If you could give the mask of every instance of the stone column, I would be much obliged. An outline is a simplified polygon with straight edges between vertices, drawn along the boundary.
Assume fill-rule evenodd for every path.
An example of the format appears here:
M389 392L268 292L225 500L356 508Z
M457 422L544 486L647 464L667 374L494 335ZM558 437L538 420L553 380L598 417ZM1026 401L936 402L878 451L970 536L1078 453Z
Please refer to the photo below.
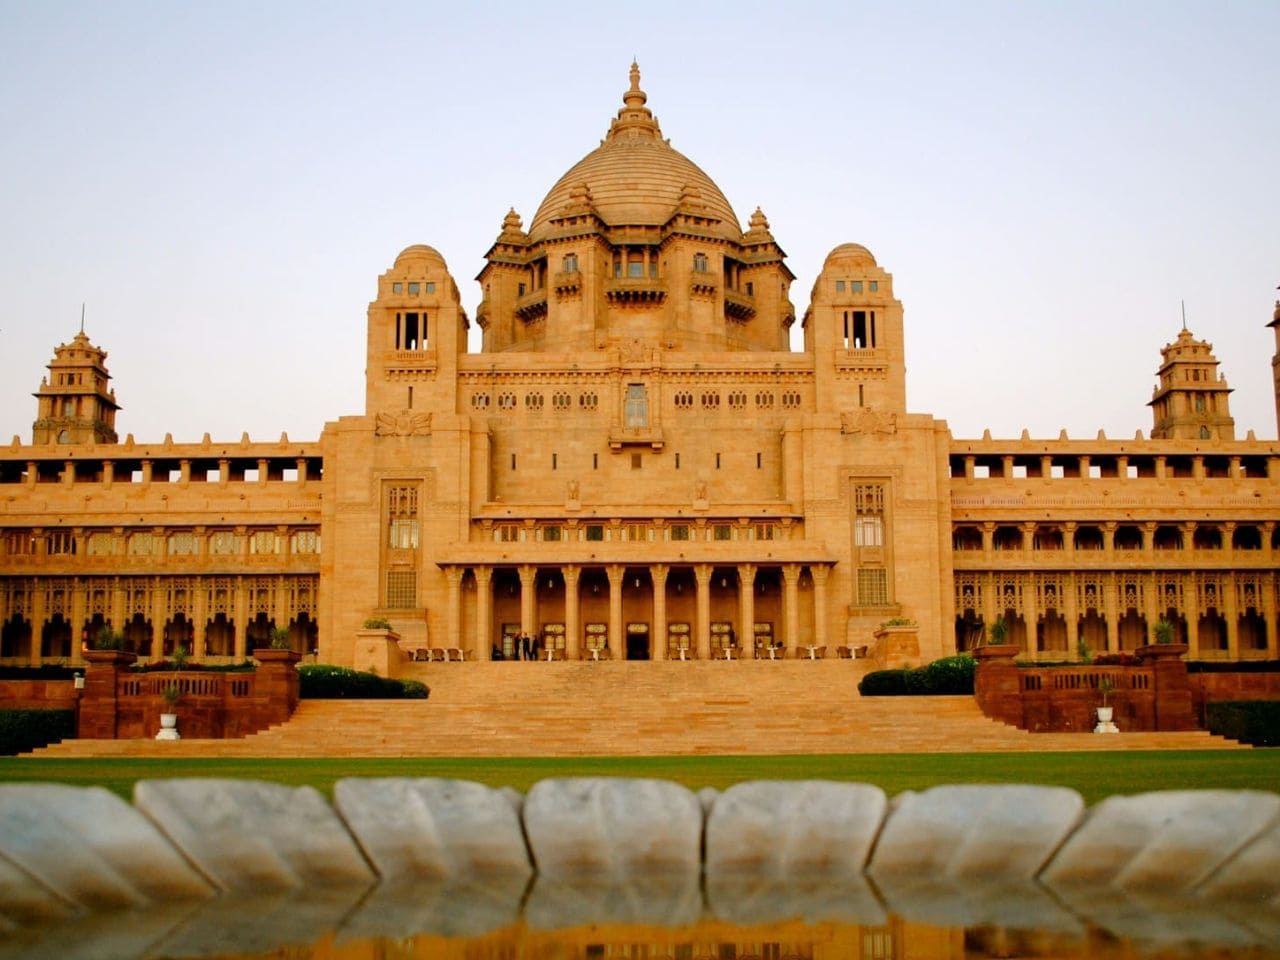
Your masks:
M799 629L798 585L800 574L800 567L796 564L787 564L782 567L783 587L784 639L786 656L794 657L797 648Z
M1163 609L1160 603L1161 598L1158 593L1158 585L1155 573L1151 572L1143 575L1144 582L1146 630L1146 644L1150 645L1156 641L1154 633L1156 624L1163 615Z
M115 739L117 732L118 675L136 661L136 655L128 652L91 650L84 658L89 662L85 672L85 685L81 697L78 715L78 737L84 739Z
M828 644L828 620L826 587L830 569L824 565L819 564L811 567L814 586L814 644L821 647Z
M76 577L73 581L70 609L70 623L71 627L70 646L70 659L73 664L82 664L82 642L91 642L91 638L83 636L86 613L86 589L84 581Z
M1195 573L1186 573L1183 594L1184 598L1184 615L1186 620L1187 642L1191 659L1199 658L1200 654L1199 631L1199 623L1200 609L1197 577Z
M492 567L478 566L473 569L476 585L476 617L474 647L474 656L477 661L489 661L492 655Z
M741 655L747 659L755 659L754 610L754 594L756 566L748 563L738 565L740 612L740 638L739 643Z
M126 623L125 602L125 589L120 577L114 577L112 581L110 616L110 628L115 632L123 634ZM95 638L89 637L89 645L92 650Z
M1264 574L1262 579L1261 588L1262 592L1261 603L1266 633L1266 655L1268 659L1275 659L1277 655L1277 633L1276 574L1272 571Z
M710 659L710 583L713 570L710 564L696 564L693 569L696 583L696 603L695 644L698 658L705 660Z
M523 565L518 568L521 593L520 613L521 633L533 639L536 631L536 578L537 568L532 565Z
M1104 606L1107 624L1107 651L1113 653L1119 650L1118 610L1117 581L1115 573L1106 573L1104 580ZM1111 540L1110 533L1108 535L1108 544Z
M1074 572L1068 572L1065 578L1063 604L1063 611L1067 626L1067 659L1075 659L1079 640L1079 619L1078 600L1076 576Z
M606 569L609 586L609 610L608 643L611 656L620 659L626 659L626 645L622 619L622 593L625 569L622 565L611 564Z
M234 649L236 661L243 661L247 656L248 601L246 578L242 576L236 578L234 590L234 616L235 626Z
M565 586L564 610L566 639L566 660L578 660L581 655L580 603L579 590L581 569L575 565L566 565L561 568Z
M42 643L45 619L47 615L47 611L45 599L46 595L43 579L36 577L31 580L32 585L31 616L32 632L29 653L29 663L33 666L39 666L41 662Z
M166 578L158 576L153 579L152 611L153 633L150 655L153 659L158 660L163 659L166 627L170 614L168 603L168 591L166 585Z
M1026 642L1027 648L1025 652L1033 656L1038 656L1040 652L1038 640L1038 620L1039 608L1036 592L1036 574L1024 575L1023 584L1023 608L1022 612L1026 625Z
M666 606L666 582L670 567L663 564L655 564L650 567L653 595L653 633L651 637L651 657L656 660L665 660L668 656L668 630Z
M1233 570L1226 575L1222 599L1223 607L1223 615L1226 622L1226 627L1228 647L1227 658L1236 661L1239 657L1238 612L1238 586L1236 574Z
M199 577L194 577L190 579L193 584L191 602L193 630L192 649L187 652L197 661L202 661L206 655L207 591L208 585L211 578Z
M445 629L446 633L445 646L450 647L455 646L461 650L465 650L465 644L461 634L461 593L462 569L455 566L448 566L444 569L447 591L447 608Z

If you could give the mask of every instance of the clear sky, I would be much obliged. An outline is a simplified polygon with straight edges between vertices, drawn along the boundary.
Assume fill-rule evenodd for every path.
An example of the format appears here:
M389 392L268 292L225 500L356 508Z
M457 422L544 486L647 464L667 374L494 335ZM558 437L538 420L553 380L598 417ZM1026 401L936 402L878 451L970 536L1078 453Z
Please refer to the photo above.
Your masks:
M633 54L666 137L717 181L743 221L760 204L797 277L792 299L802 312L824 255L840 242L862 242L892 274L905 308L909 409L947 419L955 436L1056 435L1129 437L1152 426L1148 408L1160 347L1177 335L1183 299L1191 331L1213 343L1231 386L1237 432L1276 437L1269 323L1280 277L1280 6L1277 2L664 3L586 5L282 2L0 2L0 437L29 439L36 390L55 344L74 336L84 300L90 337L106 350L122 409L117 428L142 440L215 438L316 439L326 421L362 412L365 311L378 277L405 245L428 242L444 254L472 317L479 297L473 278L510 205L529 222L543 195L567 168L598 144L619 105Z

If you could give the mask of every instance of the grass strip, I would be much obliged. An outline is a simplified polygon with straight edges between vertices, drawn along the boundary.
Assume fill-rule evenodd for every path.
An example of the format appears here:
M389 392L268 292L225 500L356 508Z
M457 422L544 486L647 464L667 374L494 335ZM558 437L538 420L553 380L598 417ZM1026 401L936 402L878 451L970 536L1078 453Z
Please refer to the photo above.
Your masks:
M1019 783L1070 786L1092 804L1110 795L1172 789L1222 788L1280 790L1280 750L1244 751L1141 751L1123 752L804 755L758 757L386 758L254 759L220 758L126 758L78 759L0 758L0 782L34 781L103 786L129 800L136 780L187 777L245 778L312 786L331 797L334 782L345 777L442 777L472 780L494 786L511 786L523 791L539 780L551 777L582 776L656 777L676 781L696 790L708 786L722 789L740 781L760 779L821 779L874 783L891 795L943 784L974 783Z

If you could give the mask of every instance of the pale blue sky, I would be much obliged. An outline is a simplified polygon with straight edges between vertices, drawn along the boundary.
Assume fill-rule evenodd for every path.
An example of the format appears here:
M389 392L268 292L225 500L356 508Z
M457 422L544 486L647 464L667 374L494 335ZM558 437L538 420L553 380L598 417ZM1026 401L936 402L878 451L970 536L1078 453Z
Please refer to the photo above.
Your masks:
M29 437L36 389L55 344L74 335L85 300L91 338L107 349L120 403L119 429L140 439L271 438L315 439L326 420L362 411L365 310L378 276L409 243L430 243L445 255L471 315L479 298L473 279L509 205L529 219L552 182L598 142L619 104L633 53L666 136L717 181L743 221L761 204L797 278L792 297L801 312L825 254L840 242L863 242L892 273L906 312L909 409L947 419L957 437L1016 433L1130 436L1151 426L1148 401L1161 346L1176 335L1183 298L1192 331L1213 342L1232 387L1237 430L1275 438L1269 321L1280 275L1280 2L694 4L654 2L637 5L362 3L0 3L0 438Z

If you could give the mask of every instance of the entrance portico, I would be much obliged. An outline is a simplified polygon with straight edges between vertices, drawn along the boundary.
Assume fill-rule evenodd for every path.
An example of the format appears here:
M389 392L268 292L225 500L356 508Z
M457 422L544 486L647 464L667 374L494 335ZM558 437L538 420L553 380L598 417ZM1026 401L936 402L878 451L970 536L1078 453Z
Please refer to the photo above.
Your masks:
M443 563L447 636L466 646L474 659L491 659L496 651L504 651L503 633L526 633L543 650L562 651L565 658L690 659L768 657L771 646L793 658L799 646L826 644L825 585L831 562L826 559L777 563L739 562L700 562L519 564ZM809 629L801 638L802 623Z

